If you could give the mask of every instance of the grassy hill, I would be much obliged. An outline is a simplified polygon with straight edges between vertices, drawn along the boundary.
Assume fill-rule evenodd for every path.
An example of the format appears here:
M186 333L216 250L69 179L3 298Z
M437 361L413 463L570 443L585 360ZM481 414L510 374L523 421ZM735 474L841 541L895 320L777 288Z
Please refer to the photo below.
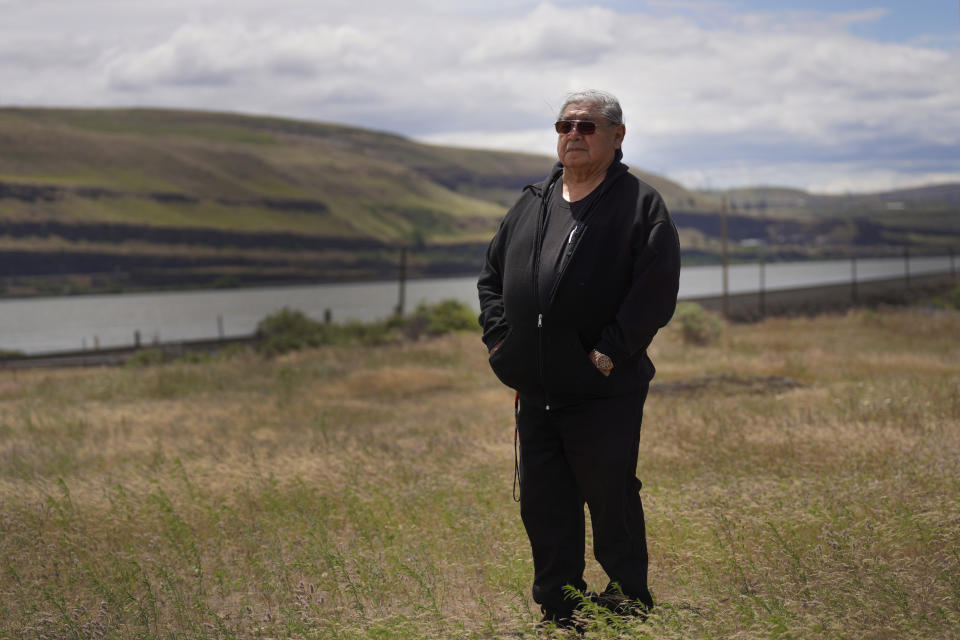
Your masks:
M330 124L222 113L150 109L97 110L0 108L0 238L0 293L13 294L392 277L400 245L415 247L408 270L414 275L473 273L498 222L523 185L543 178L554 160L548 156L428 146L392 134ZM817 240L829 246L957 240L957 188L930 196L924 191L872 198L832 199L774 189L730 192L693 192L660 176L634 170L663 194L680 227L684 247L708 259L719 250L718 214L725 197L734 204L728 224L734 244L780 244L779 251L806 254ZM916 215L905 225L904 211L920 210L930 223L916 233ZM865 211L873 215L869 224L857 217Z
M66 110L0 109L0 217L5 273L76 288L110 286L159 286L224 281L279 281L379 277L395 262L395 245L438 245L427 263L443 263L445 244L486 239L503 212L503 195L544 173L550 161L542 157L434 148L388 134L338 126L261 117L165 110ZM25 273L15 266L33 262L48 265ZM17 282L8 278L8 291L17 293Z
M543 157L447 150L420 145L392 135L338 126L267 118L197 112L149 110L16 110L0 110L0 135L7 151L0 160L0 178L4 183L58 188L60 196L45 207L4 206L4 218L17 219L28 216L77 222L108 222L248 231L284 231L340 237L371 237L386 241L406 240L417 230L428 235L461 237L475 221L495 218L503 212L483 189L512 188L545 172Z

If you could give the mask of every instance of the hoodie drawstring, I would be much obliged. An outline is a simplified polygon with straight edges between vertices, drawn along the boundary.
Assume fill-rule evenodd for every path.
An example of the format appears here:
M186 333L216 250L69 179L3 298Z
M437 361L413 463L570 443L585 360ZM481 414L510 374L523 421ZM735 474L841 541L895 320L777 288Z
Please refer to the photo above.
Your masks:
M514 473L513 498L515 502L520 502L520 497L521 483L520 479L521 465L521 458L519 450L518 434L519 410L519 393L515 394L515 429L514 438L515 458Z

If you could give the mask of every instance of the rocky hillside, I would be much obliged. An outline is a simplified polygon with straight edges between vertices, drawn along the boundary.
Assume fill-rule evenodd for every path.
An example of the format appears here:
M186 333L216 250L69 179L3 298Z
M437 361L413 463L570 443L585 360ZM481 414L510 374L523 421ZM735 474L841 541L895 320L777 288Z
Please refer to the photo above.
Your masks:
M392 277L400 247L411 247L409 270L412 275L473 273L498 221L524 184L541 179L554 160L545 156L429 146L387 133L315 122L206 112L146 109L114 110L0 109L0 292L10 295L181 286L226 286L244 283L294 282ZM676 218L689 258L711 259L719 248L719 212L725 199L732 204L727 223L735 247L746 254L758 251L808 254L813 246L837 251L884 245L957 241L957 188L839 200L776 189L699 193L659 176L634 170L663 194Z

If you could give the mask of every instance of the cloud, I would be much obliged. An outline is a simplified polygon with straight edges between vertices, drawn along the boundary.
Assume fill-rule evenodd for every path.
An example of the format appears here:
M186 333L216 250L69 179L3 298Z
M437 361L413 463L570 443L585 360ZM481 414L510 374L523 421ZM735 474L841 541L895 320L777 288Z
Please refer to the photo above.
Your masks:
M381 49L372 36L348 25L331 26L319 25L305 29L283 29L272 26L250 27L237 20L213 25L186 25L173 32L168 39L148 49L128 51L115 50L107 54L103 64L111 88L126 90L137 89L158 85L217 85L293 80L316 77L325 72L365 74L373 71Z
M857 35L855 27L888 19L885 9L856 12L743 12L727 2L645 3L645 9L622 9L620 3L532 2L472 2L331 0L322 4L277 0L269 6L254 0L174 0L137 6L117 0L93 0L75 5L40 1L18 4L0 30L0 101L8 104L153 105L248 111L339 122L392 131L430 141L553 153L552 119L565 91L588 87L609 89L622 99L628 130L624 149L630 162L697 185L766 182L801 186L863 184L960 175L949 150L960 143L960 84L951 81L960 62L960 51L931 44L876 41ZM828 180L831 171L842 171L850 180Z
M616 47L615 26L618 16L612 11L596 7L581 8L574 10L559 8L549 4L541 4L521 20L513 21L503 21L491 29L474 34L474 42L461 57L462 63L473 66L496 64L506 64L512 67L533 64L550 67L588 64L595 61Z

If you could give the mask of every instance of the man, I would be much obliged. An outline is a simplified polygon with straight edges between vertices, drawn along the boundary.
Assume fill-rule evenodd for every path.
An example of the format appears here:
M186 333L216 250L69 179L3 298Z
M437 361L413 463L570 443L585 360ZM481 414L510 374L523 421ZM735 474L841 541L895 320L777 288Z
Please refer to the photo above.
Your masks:
M568 627L579 600L566 586L584 592L585 502L590 510L594 536L594 554L611 581L595 600L620 612L640 612L654 605L647 584L647 553L644 519L636 471L642 410L654 368L645 351L657 331L669 321L675 309L680 267L678 236L660 195L627 171L620 148L626 132L619 103L612 95L598 91L584 91L568 95L556 124L558 162L545 182L526 186L490 243L478 283L484 344L489 348L491 367L502 382L518 392L521 516L531 544L534 563L533 596L547 620Z

